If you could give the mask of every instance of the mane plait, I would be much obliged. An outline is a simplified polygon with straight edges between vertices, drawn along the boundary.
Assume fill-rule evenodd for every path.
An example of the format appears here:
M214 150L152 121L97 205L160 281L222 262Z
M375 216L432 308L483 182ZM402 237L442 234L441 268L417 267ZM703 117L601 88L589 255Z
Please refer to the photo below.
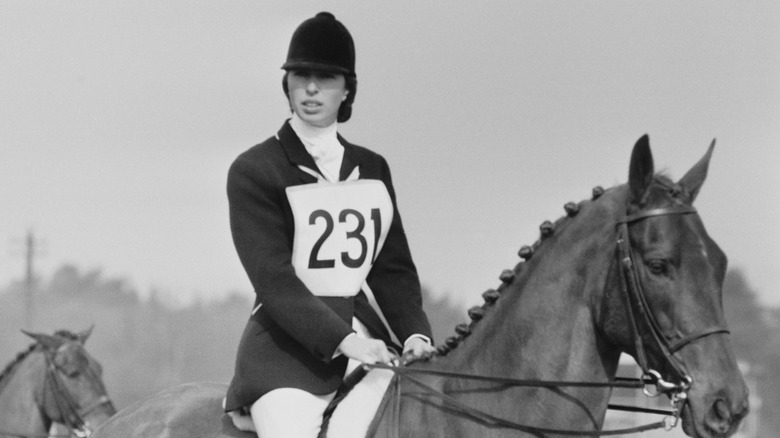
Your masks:
M456 334L447 338L444 343L437 347L437 356L444 356L457 347L464 339L470 335L475 325L484 318L486 310L495 304L505 289L514 282L517 277L524 272L523 268L525 263L530 260L546 239L552 236L562 223L575 217L585 203L594 201L602 196L606 192L601 186L597 186L592 189L592 196L590 200L586 200L579 203L569 202L564 205L565 215L554 222L544 221L539 227L541 237L531 246L523 245L518 252L518 256L522 259L513 269L506 269L498 276L502 283L496 288L486 290L482 295L484 304L471 307L467 312L471 322L459 324L455 327Z
M14 359L9 362L0 374L0 393L4 389L9 380L8 378L12 373L17 365L23 361L30 354L38 347L39 343L33 343L28 346L26 350L19 352Z

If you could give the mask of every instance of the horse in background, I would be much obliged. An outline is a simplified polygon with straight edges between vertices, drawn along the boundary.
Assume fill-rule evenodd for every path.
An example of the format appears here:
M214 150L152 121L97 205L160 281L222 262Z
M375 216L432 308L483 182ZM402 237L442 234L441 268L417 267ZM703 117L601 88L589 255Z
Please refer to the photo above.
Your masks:
M737 364L722 309L722 285L726 270L726 256L708 234L693 204L705 179L714 145L677 183L663 175L656 175L647 135L637 141L631 154L628 183L606 190L595 188L591 199L565 205L566 215L555 222L543 222L538 242L520 249L521 262L501 274L502 285L483 294L486 303L469 311L472 323L459 325L434 356L398 370L368 430L368 437L522 437L603 436L602 428L621 353L630 354L643 369L643 376L672 399L674 423L681 417L685 433L695 438L724 438L733 435L748 411L748 390ZM128 406L96 430L94 438L129 436L144 438L209 438L252 437L250 433L238 431L220 406L227 385L192 382ZM538 385L515 385L517 381L536 381ZM589 383L594 385L566 385L572 382ZM342 415L337 406L332 418Z
M23 332L36 341L7 365L0 375L0 437L47 437L54 421L67 426L71 433L81 437L89 436L92 430L117 412L107 394L102 378L102 367L85 349L83 345L92 332L91 328L80 333L61 330L52 335Z

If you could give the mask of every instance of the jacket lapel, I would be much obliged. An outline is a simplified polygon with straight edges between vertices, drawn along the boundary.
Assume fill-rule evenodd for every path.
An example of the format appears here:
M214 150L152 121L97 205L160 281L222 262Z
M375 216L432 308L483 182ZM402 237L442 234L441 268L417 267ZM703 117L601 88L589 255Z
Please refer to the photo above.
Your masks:
M277 133L277 137L281 145L292 165L297 168L296 171L300 177L302 183L314 183L318 181L314 174L321 174L318 167L311 156L306 150L302 143L290 126L288 120ZM304 167L310 170L310 173L299 168Z
M353 146L349 143L339 134L338 137L339 142L344 146L344 154L340 170L339 181L345 181L360 164L360 160Z
M314 174L322 175L318 167L311 156L306 150L302 143L289 124L289 119L277 133L277 137L281 145L292 165L298 168L302 183L313 183L318 181ZM344 146L344 154L340 170L339 181L345 181L360 164L360 158L354 147L339 134L338 137L339 142ZM299 168L303 166L311 171L305 171Z

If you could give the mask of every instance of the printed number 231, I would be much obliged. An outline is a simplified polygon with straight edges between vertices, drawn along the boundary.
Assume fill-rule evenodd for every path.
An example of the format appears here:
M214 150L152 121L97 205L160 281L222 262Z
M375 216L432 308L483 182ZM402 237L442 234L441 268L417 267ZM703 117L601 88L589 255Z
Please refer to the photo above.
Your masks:
M338 219L340 223L345 223L349 216L356 218L357 222L356 227L352 230L346 232L346 239L354 239L359 242L361 250L357 258L351 258L348 252L341 252L341 260L344 265L349 268L358 268L362 266L365 261L367 254L367 242L362 233L365 227L365 219L362 213L353 209L344 209L339 214ZM308 267L311 269L332 268L335 266L335 259L319 259L319 253L321 248L324 243L331 235L334 229L334 220L330 213L325 210L319 209L312 212L309 218L309 224L313 226L320 217L325 220L326 227L322 234L315 243L310 254ZM381 232L381 217L379 208L373 208L371 211L371 218L374 228L374 240L373 251L371 261L375 260L378 242Z

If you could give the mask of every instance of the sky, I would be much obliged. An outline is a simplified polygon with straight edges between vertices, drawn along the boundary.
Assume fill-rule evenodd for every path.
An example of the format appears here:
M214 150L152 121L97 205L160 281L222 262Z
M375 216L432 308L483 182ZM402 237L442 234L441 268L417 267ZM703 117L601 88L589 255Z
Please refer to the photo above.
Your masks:
M219 298L232 293L253 294L231 242L225 186L228 167L238 154L274 134L290 114L280 84L289 38L300 22L326 9L347 26L356 41L358 89L352 119L338 129L347 139L384 155L391 166L400 210L423 285L437 296L447 296L464 305L479 304L482 291L499 285L498 274L518 262L517 249L538 239L538 224L562 216L564 203L589 198L593 186L609 187L626 181L631 147L647 132L657 167L679 179L717 138L708 178L696 203L709 234L729 256L730 267L741 270L763 304L780 306L780 230L780 1L477 1L444 0L376 2L361 0L326 1L96 0L3 0L0 4L0 285L24 277L24 236L31 231L41 244L33 268L45 278L65 263L125 280L143 294L154 290L174 301Z

